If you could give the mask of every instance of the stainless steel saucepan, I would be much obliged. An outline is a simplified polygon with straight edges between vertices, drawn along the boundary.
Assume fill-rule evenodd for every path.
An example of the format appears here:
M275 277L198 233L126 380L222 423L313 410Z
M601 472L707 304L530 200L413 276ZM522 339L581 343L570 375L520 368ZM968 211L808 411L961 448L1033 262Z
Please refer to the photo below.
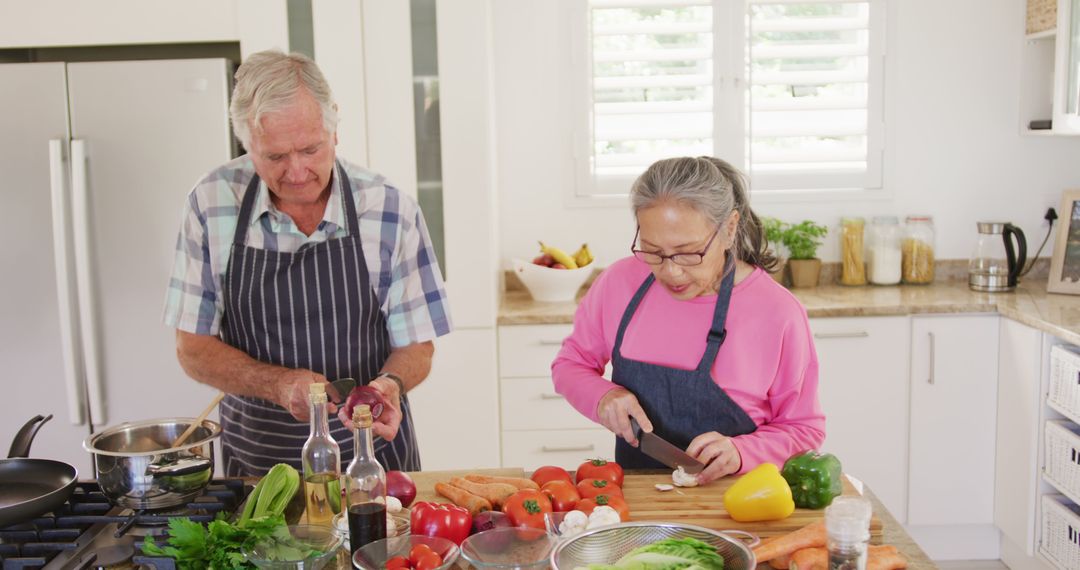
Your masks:
M214 472L213 440L221 436L220 424L204 419L184 444L174 447L173 442L194 422L195 418L167 418L124 423L92 435L84 441L83 447L96 456L96 477L103 493L114 504L135 509L158 509L184 504L197 496L206 487Z

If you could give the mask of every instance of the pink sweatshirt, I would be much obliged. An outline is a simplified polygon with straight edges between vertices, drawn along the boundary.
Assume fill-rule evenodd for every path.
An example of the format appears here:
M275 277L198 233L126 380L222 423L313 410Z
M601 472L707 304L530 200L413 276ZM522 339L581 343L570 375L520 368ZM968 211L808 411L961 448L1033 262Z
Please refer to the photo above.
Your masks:
M818 363L805 310L794 296L758 267L733 289L726 325L727 335L712 369L713 378L759 427L754 433L732 438L742 458L741 474L767 461L781 466L790 455L820 446L824 439L825 419L818 400ZM633 295L651 271L648 265L630 256L611 265L595 281L576 310L573 333L563 341L562 347L552 366L554 386L580 413L598 423L597 407L600 400L614 385L601 376L611 357L620 320ZM682 369L695 369L705 350L717 295L702 296L688 301L678 301L656 283L647 292L625 333L622 349L625 358Z

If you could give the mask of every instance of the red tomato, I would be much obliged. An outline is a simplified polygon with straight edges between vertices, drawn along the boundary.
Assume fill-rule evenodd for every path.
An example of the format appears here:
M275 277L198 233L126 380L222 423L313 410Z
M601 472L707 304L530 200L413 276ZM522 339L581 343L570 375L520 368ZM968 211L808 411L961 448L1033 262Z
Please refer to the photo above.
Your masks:
M605 479L598 479L588 478L580 481L576 486L581 498L591 498L601 494L622 496L623 493L620 487Z
M546 482L541 488L541 492L545 494L551 501L554 512L566 512L572 510L581 497L575 485L569 481L557 480Z
M614 462L601 459L592 459L581 464L576 471L576 482L580 482L585 479L591 478L608 480L621 488L624 479L623 468Z
M613 496L604 494L600 494L592 498L583 499L577 504L576 509L583 512L588 515L592 513L595 508L599 506L609 506L615 509L618 513L622 522L628 521L630 517L629 507L624 498L620 496Z
M386 561L386 566L387 570L406 570L410 568L410 562L405 556L395 556Z
M566 470L560 467L554 466L542 466L532 473L531 479L541 487L548 482L555 480L564 480L568 482L573 482L570 476Z
M503 506L503 512L508 516L512 526L525 526L542 530L545 530L544 513L552 513L552 505L550 499L544 494L537 490L526 489L516 492L507 499Z
M416 566L422 558L430 554L434 554L433 550L426 544L415 544L410 550L408 560L412 566Z
M442 565L443 560L436 552L429 552L420 558L414 566L414 570L433 570Z

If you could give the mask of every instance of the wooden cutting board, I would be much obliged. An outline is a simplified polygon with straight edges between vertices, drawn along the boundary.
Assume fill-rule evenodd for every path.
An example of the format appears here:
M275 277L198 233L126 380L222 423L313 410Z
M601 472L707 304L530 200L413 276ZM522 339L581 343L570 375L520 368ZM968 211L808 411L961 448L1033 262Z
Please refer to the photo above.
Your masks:
M655 484L661 483L672 484L670 475L659 474L651 475L628 474L625 478L623 490L634 521L656 521L677 522L696 525L717 530L741 530L753 533L763 538L787 533L824 518L824 510L797 509L790 517L779 521L755 522L736 522L729 516L723 505L723 494L738 478L729 476L702 487L682 488L663 492L656 490ZM880 539L882 526L878 517L874 516L871 521L871 539ZM845 476L843 495L859 495Z
M738 478L729 476L703 487L683 488L662 492L655 489L657 483L671 483L671 474L627 474L622 488L634 521L677 522L696 525L717 530L741 530L753 533L762 538L784 534L824 518L824 510L797 509L790 517L780 521L754 522L743 523L735 521L728 515L723 505L723 494ZM417 501L448 502L434 492L435 482L447 482L454 477L461 477L469 473L498 476L525 477L524 469L519 468L448 471L414 472L410 474L417 486ZM882 527L880 519L875 515L871 521L871 540L876 543L880 542ZM843 495L855 495L859 494L845 477Z

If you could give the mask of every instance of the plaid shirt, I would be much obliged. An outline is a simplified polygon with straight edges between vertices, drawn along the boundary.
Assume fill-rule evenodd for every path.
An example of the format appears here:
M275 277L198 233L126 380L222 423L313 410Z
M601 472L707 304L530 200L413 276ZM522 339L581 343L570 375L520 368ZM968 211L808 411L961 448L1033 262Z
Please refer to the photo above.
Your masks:
M452 327L445 289L422 214L415 200L386 183L381 176L338 159L348 174L359 220L360 236L367 267L389 329L389 336L393 348L430 340L450 332ZM187 198L177 242L174 265L166 297L163 322L193 334L218 335L224 310L223 283L243 195L256 170L246 154L211 172L197 184ZM265 181L261 181L246 240L248 247L294 253L304 245L347 236L340 182L336 167L332 176L331 195L321 222L311 236L305 236L288 216L273 206Z

